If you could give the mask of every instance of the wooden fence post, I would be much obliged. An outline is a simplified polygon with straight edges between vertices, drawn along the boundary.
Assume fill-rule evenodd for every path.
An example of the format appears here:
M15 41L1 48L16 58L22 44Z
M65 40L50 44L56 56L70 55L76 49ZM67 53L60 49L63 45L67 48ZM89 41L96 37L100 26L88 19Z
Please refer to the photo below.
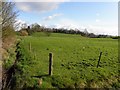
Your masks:
M98 68L101 58L102 52L100 52L100 55L98 61L97 68Z
M53 73L53 54L51 53L49 53L49 75L51 76Z

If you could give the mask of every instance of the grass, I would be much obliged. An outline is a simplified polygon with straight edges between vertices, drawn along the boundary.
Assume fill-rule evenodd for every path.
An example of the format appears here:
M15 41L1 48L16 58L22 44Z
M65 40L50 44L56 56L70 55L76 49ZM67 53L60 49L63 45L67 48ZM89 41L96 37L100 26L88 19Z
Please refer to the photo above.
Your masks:
M89 38L83 37L79 35L69 34L63 34L53 33L52 32L50 36L47 36L43 33L35 33L31 36L22 37L21 36L22 40L20 44L21 49L25 48L21 52L22 54L23 52L25 57L32 57L27 60L24 58L26 60L22 60L18 62L18 66L22 65L22 72L21 76L16 79L20 81L19 79L24 80L25 87L48 88L73 88L84 87L101 88L108 87L106 88L113 87L119 87L118 74L118 68L117 68L119 63L118 60L118 40L109 38ZM45 75L49 74L48 73L48 67L49 63L48 56L51 51L53 54L53 76L46 76ZM100 52L103 52L100 63L100 67L96 68ZM36 78L37 76L45 76L45 77L42 77L42 85L39 85L38 82L40 78ZM31 51L29 51L29 45L31 42ZM26 52L28 53L26 55L25 51Z

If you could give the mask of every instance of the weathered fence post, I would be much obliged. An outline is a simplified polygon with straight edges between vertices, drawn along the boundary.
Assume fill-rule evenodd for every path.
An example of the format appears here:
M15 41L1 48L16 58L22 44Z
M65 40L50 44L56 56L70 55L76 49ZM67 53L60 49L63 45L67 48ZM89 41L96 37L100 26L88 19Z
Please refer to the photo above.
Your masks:
M51 53L49 53L49 75L52 75L53 73L53 54Z
M29 44L29 50L31 53L31 41Z
M98 68L101 58L102 52L100 52L100 55L98 61L97 68Z

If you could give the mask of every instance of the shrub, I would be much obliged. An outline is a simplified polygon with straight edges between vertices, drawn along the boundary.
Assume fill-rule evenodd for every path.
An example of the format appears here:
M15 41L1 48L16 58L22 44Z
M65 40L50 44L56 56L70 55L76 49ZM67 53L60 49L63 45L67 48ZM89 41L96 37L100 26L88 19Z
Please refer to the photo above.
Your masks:
M15 83L16 81L16 85L14 85L14 87L21 88L23 88L27 86L25 85L31 86L32 84L32 80L30 83L31 77L29 77L30 71L27 71L28 68L35 64L34 60L33 62L33 58L31 54L30 52L29 54L29 51L25 49L24 45L22 44L24 43L19 42L21 43L18 43L16 47L17 47L16 52L16 57L17 63L15 68L16 72L14 76L16 78Z
M119 39L120 37L120 36L113 36L112 39Z
M21 36L28 36L28 32L25 30L21 30L20 33Z
M12 45L15 43L16 39L16 35L14 29L11 27L7 27L7 29L3 30L2 33L2 38L3 44L3 48L7 49Z

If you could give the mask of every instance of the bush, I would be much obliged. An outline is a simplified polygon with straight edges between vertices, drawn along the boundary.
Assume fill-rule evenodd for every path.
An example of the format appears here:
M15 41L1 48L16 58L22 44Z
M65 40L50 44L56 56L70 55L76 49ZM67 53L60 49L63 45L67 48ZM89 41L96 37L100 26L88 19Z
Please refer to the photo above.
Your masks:
M10 36L13 37L15 36L15 32L13 28L11 27L7 27L6 29L2 31L2 37L4 42L4 39L10 37Z
M25 30L21 30L20 33L21 36L28 36L28 32Z
M33 60L33 56L32 56L30 52L29 54L29 50L26 50L23 44L24 43L19 42L21 43L18 43L16 47L17 47L16 52L16 57L17 63L15 68L16 72L14 76L14 77L17 79L13 81L17 82L14 84L17 84L12 87L17 88L24 88L28 86L32 86L33 84L34 79L33 81L30 76L29 77L30 71L27 71L28 68L35 64L35 62Z
M2 31L2 38L3 44L3 48L7 49L12 45L15 43L16 39L16 35L14 29L11 27L7 27L6 29Z
M113 36L112 39L119 39L120 37L120 36Z

